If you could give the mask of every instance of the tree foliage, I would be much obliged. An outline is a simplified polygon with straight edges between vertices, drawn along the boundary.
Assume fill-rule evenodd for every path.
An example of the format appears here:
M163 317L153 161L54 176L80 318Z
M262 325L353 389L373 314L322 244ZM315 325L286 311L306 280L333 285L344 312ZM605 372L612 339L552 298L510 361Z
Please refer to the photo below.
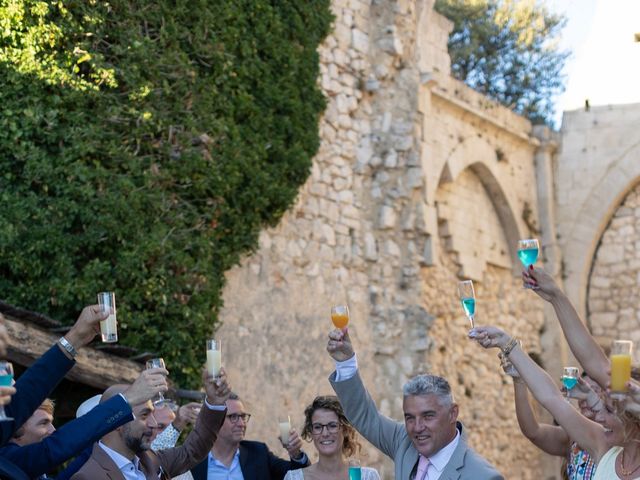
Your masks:
M553 111L553 97L563 91L564 79L561 72L568 54L559 50L557 39L566 22L564 17L551 13L544 4L536 0L436 0L435 9L455 23L448 45L452 63L452 74L473 88L530 119L535 123L550 122Z
M292 202L310 170L311 159L319 147L318 120L325 103L316 81L319 70L317 47L329 30L332 19L329 0L303 2L296 0L108 0L56 1L0 0L0 292L5 301L72 323L83 305L95 302L97 291L116 291L120 337L123 344L164 355L173 376L188 386L196 383L204 355L204 341L216 324L225 271L256 245L260 227L275 224Z

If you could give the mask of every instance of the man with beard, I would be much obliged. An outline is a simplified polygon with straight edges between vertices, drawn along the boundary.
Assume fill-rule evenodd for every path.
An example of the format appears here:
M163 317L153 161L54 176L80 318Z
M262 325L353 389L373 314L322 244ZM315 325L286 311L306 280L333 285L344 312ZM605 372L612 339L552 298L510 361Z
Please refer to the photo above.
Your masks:
M225 402L231 392L223 368L215 379L203 371L203 379L206 395L205 404L201 410L194 429L187 437L182 446L155 452L150 449L153 429L157 424L153 416L154 408L150 400L133 408L134 420L120 427L106 435L95 445L91 456L85 465L73 476L71 480L86 480L129 479L144 480L150 478L165 480L185 472L202 460L213 445L226 414ZM126 389L127 385L118 385L108 389L102 396L101 404Z
M226 403L227 407L226 418L212 449L207 458L191 470L194 480L282 480L288 471L305 467L310 464L307 456L301 451L302 441L298 434L292 428L286 447L291 458L289 461L279 458L270 451L266 444L260 442L244 440L247 425L251 415L246 411L243 403L236 394L232 393Z

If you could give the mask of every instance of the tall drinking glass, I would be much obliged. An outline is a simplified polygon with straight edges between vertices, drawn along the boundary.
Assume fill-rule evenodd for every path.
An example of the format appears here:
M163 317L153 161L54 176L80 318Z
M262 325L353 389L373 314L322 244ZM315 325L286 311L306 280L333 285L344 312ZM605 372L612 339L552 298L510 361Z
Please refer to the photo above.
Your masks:
M475 294L472 280L466 280L458 283L458 290L460 299L464 310L469 320L471 328L472 330L474 328L474 324L475 308L476 305Z
M101 292L97 294L98 302L103 312L109 311L110 314L106 320L100 322L100 325L102 341L106 343L113 343L118 341L116 311L115 292Z
M331 318L333 323L336 328L341 329L345 328L348 324L350 319L348 306L344 305L340 305L331 307Z
M615 394L627 394L627 388L626 384L629 380L631 376L631 357L633 345L632 341L620 340L615 340L612 344L610 357L611 365L611 392Z
M288 445L291 428L290 416L284 416L279 419L279 425L280 439L284 446Z
M146 361L146 369L162 368L166 368L164 360L161 358L154 358ZM164 395L160 392L159 392L156 399L152 401L155 407L165 406L165 405L170 407L173 402L164 398Z
M220 373L221 365L221 341L214 339L208 339L206 342L206 347L207 369L208 373L213 377L217 377Z
M357 460L349 460L349 480L361 480L362 476L361 469L361 465L359 461Z
M12 386L14 373L12 363L4 361L0 361L0 386ZM4 406L0 405L0 421L10 421L14 419L10 417L7 417L5 413Z
M539 243L537 239L526 239L518 241L518 256L520 260L527 269L536 262L539 254Z
M578 382L578 372L579 374L578 368L574 367L564 367L563 372L562 378L562 382L565 388L567 393L567 397L570 396L569 392L575 387Z

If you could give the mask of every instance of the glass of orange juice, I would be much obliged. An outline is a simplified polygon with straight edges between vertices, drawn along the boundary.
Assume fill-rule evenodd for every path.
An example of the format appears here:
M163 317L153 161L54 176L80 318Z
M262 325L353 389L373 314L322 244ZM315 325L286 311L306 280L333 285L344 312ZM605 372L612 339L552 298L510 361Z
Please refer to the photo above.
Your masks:
M338 305L332 307L331 312L331 317L332 321L336 328L341 329L345 328L349 322L349 311L348 306L344 305Z
M614 340L612 344L610 357L611 365L611 392L615 394L624 394L627 392L627 388L626 384L629 380L631 375L631 356L633 344L631 341L623 340Z

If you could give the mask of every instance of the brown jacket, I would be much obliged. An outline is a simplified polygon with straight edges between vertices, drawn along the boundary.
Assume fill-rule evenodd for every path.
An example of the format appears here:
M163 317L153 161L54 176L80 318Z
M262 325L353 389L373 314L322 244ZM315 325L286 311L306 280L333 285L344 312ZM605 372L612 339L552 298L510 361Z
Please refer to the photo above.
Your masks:
M211 410L205 406L201 410L194 429L187 437L183 445L181 446L156 452L149 450L139 455L141 468L147 479L164 480L185 472L202 461L211 449L225 418L226 410ZM124 478L117 466L99 445L95 444L90 458L78 472L72 476L72 480L123 480Z

